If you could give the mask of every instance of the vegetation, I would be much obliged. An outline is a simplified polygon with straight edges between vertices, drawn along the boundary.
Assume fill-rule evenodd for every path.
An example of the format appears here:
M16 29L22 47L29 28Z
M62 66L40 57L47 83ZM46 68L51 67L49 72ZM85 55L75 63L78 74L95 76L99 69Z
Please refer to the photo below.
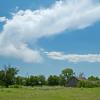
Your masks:
M70 82L72 85L74 81L74 86L76 87L80 87L80 88L82 87L87 88L100 87L100 81L99 77L96 77L92 76L88 77L88 78L87 80L84 76L83 78L83 73L80 74L79 77L76 77L74 71L72 69L68 68L64 69L59 76L55 75L51 75L46 79L44 75L35 76L33 75L26 77L17 76L18 70L15 68L11 66L5 66L3 70L0 70L0 86L3 87L13 87L18 88L22 86L32 86L30 87L37 86L45 86L43 85L48 86L71 86L70 84ZM75 84L76 80L75 82L76 78L78 81L78 82L79 83ZM71 83L70 81L70 79L72 79L74 80L71 80ZM68 83L69 82L69 85Z
M99 80L99 78L97 77L91 76L87 78L89 79L87 80L94 81Z
M96 100L100 100L100 80L98 77L90 76L87 80L84 76L83 78L83 73L80 74L79 77L76 77L75 74L72 69L68 68L63 70L59 76L55 75L51 75L47 78L44 77L46 76L40 75L37 76L33 75L26 77L18 76L18 70L15 68L11 66L5 66L4 69L0 70L0 100L35 100L89 100L91 99ZM78 79L78 82L75 88L71 88L65 87L70 79ZM72 80L71 82L76 82ZM97 87L99 88L96 88Z
M1 88L0 91L0 100L100 100L100 88L74 88L58 87L46 87L42 86L44 87L37 87L29 88L31 87L24 88L26 87L20 88L12 88L14 89L10 88Z
M17 74L18 70L15 68L9 66L5 66L5 68L4 69L0 71L0 85L2 85L8 87L9 85L13 85L15 82L15 75Z
M51 75L49 76L47 82L48 80L48 85L52 86L56 86L59 85L59 77L55 75L53 75L55 76Z
M62 72L63 77L64 76L66 80L72 77L74 74L73 70L69 68L64 69Z

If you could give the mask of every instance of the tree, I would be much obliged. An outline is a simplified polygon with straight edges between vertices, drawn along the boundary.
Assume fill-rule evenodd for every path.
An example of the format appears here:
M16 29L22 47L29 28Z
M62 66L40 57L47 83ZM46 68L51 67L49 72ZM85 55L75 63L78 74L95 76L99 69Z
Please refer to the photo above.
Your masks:
M4 74L5 75L3 70L1 70L0 73L0 84L1 86L5 86L4 78Z
M32 86L32 83L30 81L30 77L26 77L25 80L25 86Z
M15 82L15 76L18 72L18 70L17 69L12 67L13 66L5 66L5 68L4 69L0 71L0 79L2 82L4 86L8 87L9 85L13 85Z
M26 78L25 77L17 76L15 80L15 84L20 85L26 85Z
M88 80L93 81L99 80L99 78L94 76L90 76L89 78L88 76Z
M35 86L38 85L38 77L36 76L32 76L31 74L30 79L30 84L31 86Z
M39 75L38 78L38 85L42 85L41 86L46 84L45 76L41 75Z
M40 86L45 85L46 81L44 76L43 75L35 76L31 75L30 77L26 78L26 86L33 86L42 85Z
M67 69L62 70L62 74L65 78L67 80L73 76L74 74L73 70L69 68L65 68Z
M59 85L59 77L55 75L51 75L49 76L47 82L48 80L48 85L53 86Z
M66 82L65 77L61 75L59 77L59 85L64 86L65 86Z

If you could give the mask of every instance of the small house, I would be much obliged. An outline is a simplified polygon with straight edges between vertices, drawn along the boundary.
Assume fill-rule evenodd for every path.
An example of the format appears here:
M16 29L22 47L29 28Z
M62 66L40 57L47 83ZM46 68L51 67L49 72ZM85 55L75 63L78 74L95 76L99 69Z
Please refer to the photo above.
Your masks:
M71 78L67 80L67 87L76 87L79 81L76 77L72 76L74 77L71 77Z

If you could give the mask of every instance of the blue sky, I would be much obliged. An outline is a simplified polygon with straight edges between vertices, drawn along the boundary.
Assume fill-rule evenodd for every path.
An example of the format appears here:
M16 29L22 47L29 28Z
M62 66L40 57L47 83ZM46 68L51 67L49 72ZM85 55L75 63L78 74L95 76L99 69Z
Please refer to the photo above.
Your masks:
M37 75L42 74L47 76L51 74L60 74L61 70L65 68L71 68L75 71L77 75L81 72L82 72L87 76L93 75L98 76L100 77L100 4L98 0L94 2L93 0L72 0L68 2L68 0L29 0L8 0L10 1L5 0L1 0L0 3L0 66L1 69L3 65L8 64L15 66L20 70L19 74L24 76L33 74Z

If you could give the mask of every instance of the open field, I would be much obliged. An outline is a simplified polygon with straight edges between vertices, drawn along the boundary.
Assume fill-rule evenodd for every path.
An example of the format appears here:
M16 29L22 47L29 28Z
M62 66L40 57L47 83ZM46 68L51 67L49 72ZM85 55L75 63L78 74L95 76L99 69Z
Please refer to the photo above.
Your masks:
M100 100L100 88L72 88L56 87L46 87L38 88L40 87L36 87L34 88L17 88L19 89L15 88L17 89L13 88L0 88L0 100Z

